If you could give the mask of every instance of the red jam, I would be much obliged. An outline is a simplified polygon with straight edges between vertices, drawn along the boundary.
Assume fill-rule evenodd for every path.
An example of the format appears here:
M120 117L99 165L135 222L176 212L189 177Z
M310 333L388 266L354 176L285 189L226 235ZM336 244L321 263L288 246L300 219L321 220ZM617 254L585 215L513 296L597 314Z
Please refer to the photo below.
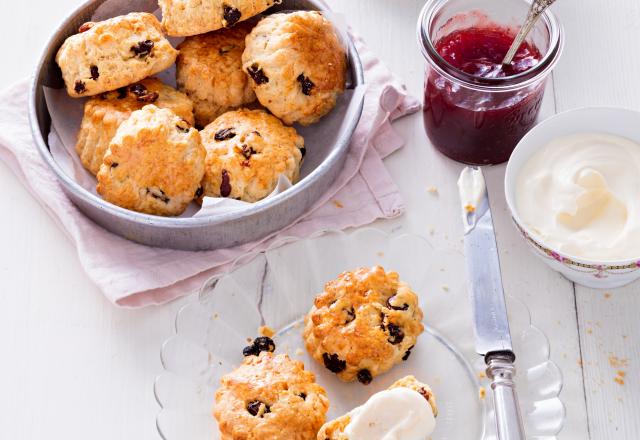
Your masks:
M432 69L425 84L424 120L427 132L433 144L444 154L457 161L480 165L501 163L507 160L518 142L533 126L536 122L544 92L544 81L516 90L507 91L477 90L448 80ZM525 72L537 64L542 57L538 49L529 43L521 45L512 63L505 67L501 63L515 36L511 30L497 26L468 28L454 31L436 42L435 49L449 65L479 79L481 84L490 84L482 79L504 78Z

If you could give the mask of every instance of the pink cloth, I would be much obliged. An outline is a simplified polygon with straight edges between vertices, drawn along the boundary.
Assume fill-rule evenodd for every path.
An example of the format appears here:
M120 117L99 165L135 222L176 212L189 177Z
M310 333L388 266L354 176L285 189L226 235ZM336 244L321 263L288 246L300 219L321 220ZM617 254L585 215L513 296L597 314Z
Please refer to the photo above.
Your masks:
M362 118L355 132L342 173L327 193L306 213L292 225L259 241L232 248L198 252L181 251L143 246L119 237L98 226L81 213L64 194L54 174L41 158L32 140L27 113L28 80L24 80L0 93L0 159L6 162L76 246L82 267L112 303L126 307L139 307L164 303L195 291L210 277L221 275L265 250L296 240L326 231L343 229L367 224L379 218L392 218L401 214L404 208L399 192L383 164L382 159L402 146L403 141L391 126L391 120L419 110L419 104L416 99L406 94L403 87L357 37L356 42L365 70L365 80L368 85Z

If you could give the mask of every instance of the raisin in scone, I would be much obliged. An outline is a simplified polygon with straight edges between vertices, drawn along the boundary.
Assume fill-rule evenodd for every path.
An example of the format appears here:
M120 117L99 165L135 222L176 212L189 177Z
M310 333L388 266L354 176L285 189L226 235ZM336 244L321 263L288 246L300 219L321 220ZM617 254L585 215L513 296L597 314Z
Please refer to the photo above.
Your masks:
M98 181L97 190L107 201L124 208L153 215L173 216L181 214L194 197L204 173L204 161L206 153L198 131L170 110L148 105L139 110L134 111L128 119L121 124L110 143L97 177Z
M298 122L304 125L312 124L333 109L340 94L344 91L346 78L346 53L331 23L321 13L314 11L298 11L291 13L283 13L271 15L261 20L246 39L246 48L243 54L243 67L251 78L251 82L260 103L289 125Z
M72 97L91 96L129 85L170 67L175 61L178 53L163 35L160 23L151 13L132 13L95 23L86 23L79 29L79 33L66 39L56 56L56 60L61 69L68 93Z
M364 384L370 383L372 378L389 370L396 364L407 359L424 327L422 323L423 314L418 304L418 297L405 282L400 281L397 272L386 272L380 265L370 268L360 268L352 272L344 272L336 279L327 283L323 292L316 297L312 308L305 318L304 338L306 347L312 357L344 381L357 380Z
M227 197L250 202L256 202L268 196L276 187L280 175L285 175L293 184L297 181L304 152L304 140L293 128L284 126L277 118L262 110L249 110L243 109L225 113L210 124L201 132L202 140L207 151L205 175L202 183L203 195L213 197Z
M162 25L169 36L191 36L234 26L238 22L246 20L264 11L275 4L279 4L282 0L159 0L158 2L162 10Z
M318 431L325 421L329 403L324 389L317 384L313 373L305 370L302 362L292 360L285 354L276 355L269 351L247 356L242 364L232 372L222 377L220 387L215 394L215 404L213 413L218 423L221 440L315 440Z
M194 124L193 105L190 99L184 94L154 78L150 78L127 87L122 88L116 91L104 93L90 99L85 104L83 117L76 145L76 150L84 167L94 175L98 173L109 144L121 123L128 119L132 112L140 109L146 105L153 104L160 108L165 108L169 109L192 125Z
M356 431L358 436L373 439L382 437L385 429L393 428L397 438L414 438L413 433L422 440L427 438L429 429L433 429L438 412L435 396L429 386L416 380L414 376L406 376L396 382L387 390L373 396L363 405L338 418L323 425L317 436L317 440L350 440L349 431ZM401 395L394 395L392 390L403 391ZM407 414L411 414L414 418L407 421ZM366 423L372 419L376 422L371 424ZM416 392L415 396L410 394Z
M249 79L242 69L242 56L245 46L245 38L253 27L247 23L242 23L230 29L224 29L209 33L186 38L178 47L180 53L177 59L177 67L176 76L178 88L189 96L194 104L195 118L198 126L203 127L225 112L254 102L256 97L249 83Z

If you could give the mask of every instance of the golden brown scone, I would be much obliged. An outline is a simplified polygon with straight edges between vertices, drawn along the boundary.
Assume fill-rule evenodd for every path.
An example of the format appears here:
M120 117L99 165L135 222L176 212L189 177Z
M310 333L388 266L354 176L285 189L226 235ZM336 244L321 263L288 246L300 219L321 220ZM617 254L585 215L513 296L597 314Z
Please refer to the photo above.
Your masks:
M343 432L351 420L351 412L344 415L323 425L319 431L317 436L317 440L350 440ZM434 415L437 416L438 412L435 396L429 386L416 380L415 376L407 376L393 383L388 389L404 387L415 391L422 395L427 401L431 407Z
M260 103L289 125L298 122L304 125L313 124L334 108L338 96L344 91L346 78L346 53L331 23L321 13L314 11L298 11L291 13L281 13L268 16L260 21L246 39L246 48L243 54L243 67L252 79L251 83Z
M150 214L172 216L181 214L194 197L204 173L204 161L206 153L197 130L170 110L148 105L139 110L134 111L128 119L121 124L110 144L97 177L98 181L97 190L107 201L127 209Z
M247 356L242 365L221 379L221 385L215 396L216 401L213 413L218 422L221 440L315 440L318 431L324 422L329 403L324 389L315 383L314 373L304 370L303 362L292 360L285 354L276 355L269 352L263 352L256 356Z
M253 27L247 23L242 23L230 29L224 29L209 33L186 38L178 47L180 51L177 61L177 68L176 75L178 88L189 96L194 104L195 118L198 126L203 127L225 112L254 102L256 97L249 83L249 79L242 69L241 57L245 47L245 38Z
M276 187L280 175L285 175L293 184L297 181L304 152L304 140L293 128L284 126L278 119L262 110L249 110L244 109L225 113L210 124L201 133L203 144L207 150L206 169L202 185L204 196L233 198L249 202L256 202L268 196Z
M159 0L158 2L162 10L162 24L168 35L175 36L191 36L217 30L226 27L231 27L237 23L248 19L264 11L275 4L279 4L282 0Z
M304 338L306 347L312 357L338 376L341 380L350 381L357 379L364 384L370 383L373 377L385 372L401 361L407 359L424 327L422 323L423 314L418 304L418 297L407 284L399 280L398 274L394 272L386 273L382 267L376 266L371 268L360 268L352 272L345 272L325 285L325 290L315 298L314 305L305 318Z
M160 23L151 13L132 13L95 23L86 23L79 29L79 33L66 39L56 56L56 60L62 71L68 94L73 97L91 96L129 85L170 67L175 61L178 53L163 35Z
M154 78L150 78L127 87L122 88L117 91L108 92L92 98L85 103L83 117L76 145L76 149L83 165L87 170L96 175L99 170L110 142L120 125L130 116L132 112L152 103L158 107L170 109L178 116L184 119L190 124L194 125L193 105L190 99L184 94Z

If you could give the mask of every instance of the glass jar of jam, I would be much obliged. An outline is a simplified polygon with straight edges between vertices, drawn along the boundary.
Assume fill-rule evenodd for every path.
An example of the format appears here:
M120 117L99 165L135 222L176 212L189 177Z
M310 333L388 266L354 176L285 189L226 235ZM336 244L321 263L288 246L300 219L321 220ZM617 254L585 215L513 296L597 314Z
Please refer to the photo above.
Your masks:
M459 162L477 165L497 164L508 160L517 143L536 123L544 94L546 79L559 58L563 44L563 33L559 22L549 10L542 16L519 49L512 63L507 66L502 66L502 61L527 14L529 4L522 0L429 0L422 11L418 27L420 44L427 63L425 78L423 114L426 133L434 146L445 155Z

